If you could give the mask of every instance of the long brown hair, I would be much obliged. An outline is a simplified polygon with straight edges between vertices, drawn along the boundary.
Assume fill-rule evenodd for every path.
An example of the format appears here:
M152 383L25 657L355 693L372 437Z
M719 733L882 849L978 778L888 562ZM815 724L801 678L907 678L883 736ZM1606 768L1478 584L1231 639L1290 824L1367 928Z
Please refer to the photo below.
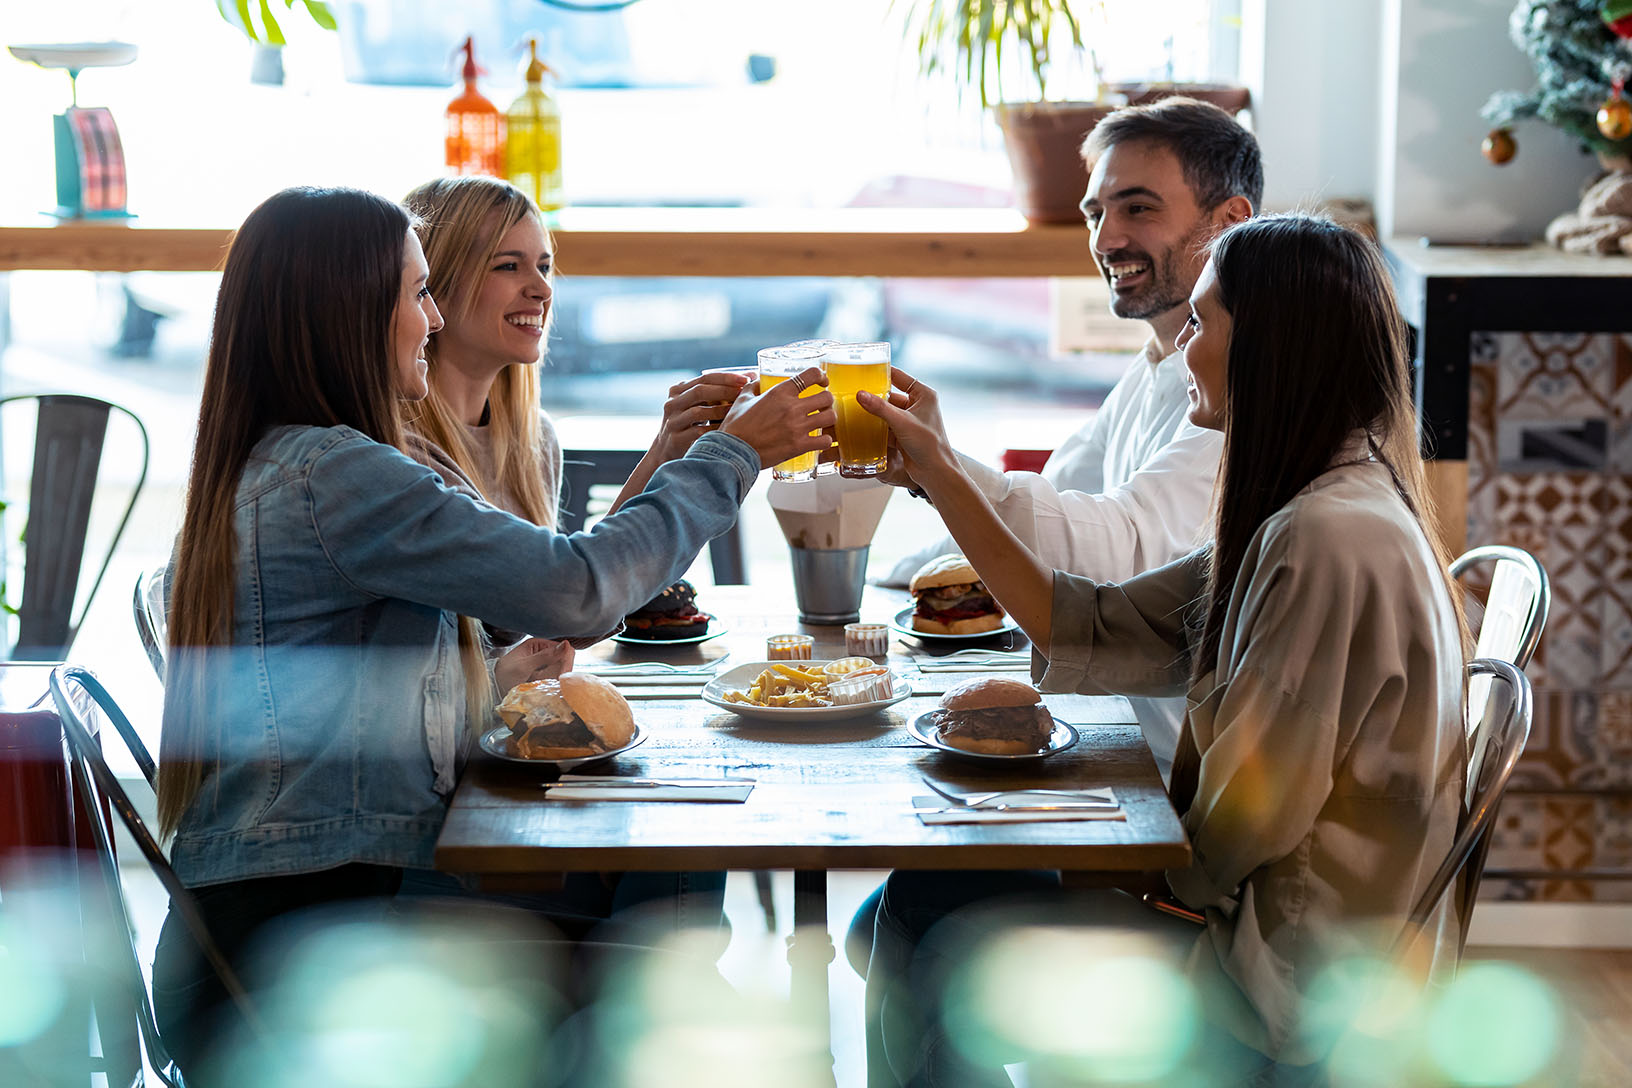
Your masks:
M437 372L444 363L445 337L433 334L427 347L430 393L416 408L410 427L441 448L486 496L498 489L514 498L517 514L538 525L554 528L555 515L544 490L541 452L540 391L537 365L508 364L497 375L489 395L493 460L491 479L478 466L470 448L464 421L456 416L438 387ZM543 228L542 214L527 196L509 183L486 177L468 176L433 180L414 189L403 201L420 220L418 231L430 269L429 287L449 326L466 318L505 232L529 216Z
M1231 594L1250 541L1267 519L1342 458L1358 431L1365 433L1369 454L1384 465L1440 560L1440 572L1466 638L1460 596L1448 577L1449 554L1436 527L1418 442L1418 424L1411 395L1406 329L1377 246L1356 232L1323 217L1291 214L1255 217L1229 229L1213 241L1211 254L1221 304L1231 317L1222 418L1224 445L1215 500L1214 546L1196 671L1203 674L1216 660Z
M402 206L370 193L347 189L294 188L277 193L254 210L235 234L225 262L215 313L183 518L177 545L168 627L172 679L192 677L194 690L168 692L157 784L159 824L164 835L173 832L202 783L203 668L176 666L232 641L237 541L233 523L239 480L253 447L271 428L281 425L350 426L378 442L401 448L402 438L391 361L392 322L401 292L405 243L412 221Z

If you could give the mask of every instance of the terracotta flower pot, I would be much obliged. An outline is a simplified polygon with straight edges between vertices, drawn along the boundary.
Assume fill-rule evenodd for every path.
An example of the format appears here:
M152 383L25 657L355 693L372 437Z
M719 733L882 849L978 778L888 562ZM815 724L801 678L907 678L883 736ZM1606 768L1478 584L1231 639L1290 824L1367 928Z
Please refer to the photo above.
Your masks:
M1216 105L1234 115L1250 106L1250 91L1244 86L1217 84L1167 83L1119 83L1110 85L1108 89L1113 93L1126 96L1129 105L1147 105L1171 96L1185 96Z
M1112 111L1112 107L1080 102L1043 102L1000 106L995 107L1014 177L1015 203L1029 221L1036 223L1081 223L1079 204L1085 193L1088 174L1079 151L1084 139L1097 123Z

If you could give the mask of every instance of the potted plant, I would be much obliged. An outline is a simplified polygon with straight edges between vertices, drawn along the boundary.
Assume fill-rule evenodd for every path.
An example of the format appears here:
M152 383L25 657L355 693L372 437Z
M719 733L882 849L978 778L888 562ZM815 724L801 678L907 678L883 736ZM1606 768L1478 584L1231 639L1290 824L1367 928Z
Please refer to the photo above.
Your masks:
M1113 107L1107 102L1058 101L1048 98L1050 76L1056 72L1057 48L1086 54L1099 84L1097 60L1083 42L1081 22L1072 11L1070 0L891 0L906 6L906 33L917 49L921 74L950 73L961 89L972 87L979 95L982 106L994 108L1014 174L1016 204L1031 222L1080 223L1079 204L1087 181L1079 150L1084 137ZM1015 101L1017 70L1026 93L1035 94L1035 100ZM1018 49L1020 65L1012 61Z

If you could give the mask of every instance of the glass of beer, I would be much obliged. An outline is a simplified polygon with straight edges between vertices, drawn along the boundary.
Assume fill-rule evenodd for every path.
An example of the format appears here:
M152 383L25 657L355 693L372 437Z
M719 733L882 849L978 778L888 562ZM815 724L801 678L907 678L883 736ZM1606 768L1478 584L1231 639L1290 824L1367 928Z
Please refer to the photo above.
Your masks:
M823 358L837 414L837 435L839 450L839 474L846 477L862 478L880 475L886 468L888 429L883 420L867 411L857 402L857 393L865 390L887 398L890 384L890 345L884 342L839 345L828 349Z
M775 347L760 350L758 354L760 389L762 393L814 366L822 366L823 351L813 348ZM795 456L772 467L773 480L811 480L815 477L818 455L815 450ZM814 385L802 390L801 397L813 396L822 388ZM808 432L813 436L820 435L820 430Z

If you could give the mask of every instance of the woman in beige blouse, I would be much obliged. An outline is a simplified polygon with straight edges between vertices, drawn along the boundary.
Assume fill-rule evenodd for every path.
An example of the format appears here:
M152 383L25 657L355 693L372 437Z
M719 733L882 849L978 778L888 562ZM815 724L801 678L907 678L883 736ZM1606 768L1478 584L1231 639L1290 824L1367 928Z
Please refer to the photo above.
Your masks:
M421 220L417 229L431 272L428 287L441 306L445 323L427 346L429 395L416 407L409 433L417 459L439 470L451 486L470 488L493 505L541 526L555 526L563 455L552 421L540 405L539 365L547 347L554 290L554 246L538 207L520 189L494 178L468 176L435 180L416 187L403 202ZM617 497L613 509L643 489L659 466L683 455L708 424L722 418L745 380L736 374L706 374L672 387L657 437ZM490 630L498 653L494 665L495 685L501 693L520 682L559 674L572 664L572 647L564 642Z
M1332 1050L1346 993L1329 968L1387 947L1455 835L1466 759L1463 723L1464 629L1428 508L1410 391L1405 329L1376 246L1325 218L1278 216L1253 219L1220 235L1189 302L1189 321L1178 339L1190 375L1191 421L1225 434L1211 545L1164 567L1113 586L1045 569L1001 523L940 439L935 392L898 370L889 404L871 397L867 407L889 421L909 473L929 494L977 571L1038 648L1044 690L1187 696L1188 708L1170 793L1194 848L1193 865L1166 874L1164 891L1206 919L1203 925L1150 910L1124 890L1071 896L1052 874L892 874L881 907L868 983L877 1082L985 1084L982 1056L934 1029L935 982L993 922L993 896L1018 896L1022 918L1139 928L1183 960L1208 1022L1189 1067L1232 1076L1278 1063L1278 1073L1316 1069ZM1422 941L1424 977L1455 955L1456 917L1443 907Z

